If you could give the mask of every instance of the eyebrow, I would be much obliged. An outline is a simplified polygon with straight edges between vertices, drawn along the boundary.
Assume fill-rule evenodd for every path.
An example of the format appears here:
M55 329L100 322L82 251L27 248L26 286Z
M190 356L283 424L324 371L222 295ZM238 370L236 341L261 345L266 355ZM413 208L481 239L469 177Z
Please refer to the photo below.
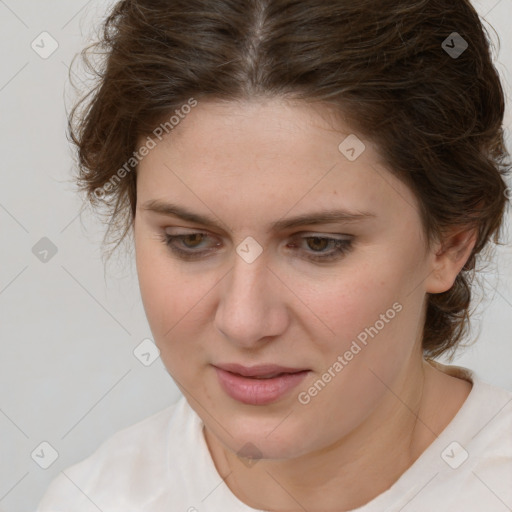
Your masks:
M377 217L374 213L365 211L359 212L353 212L342 210L327 209L309 213L302 214L297 216L276 221L271 224L269 231L273 232L277 232L292 228L308 225L313 225L337 222L354 222ZM206 226L210 228L221 228L214 218L206 215L198 214L178 205L157 200L149 200L142 205L143 210L149 211L168 216L177 217L183 220L188 221Z

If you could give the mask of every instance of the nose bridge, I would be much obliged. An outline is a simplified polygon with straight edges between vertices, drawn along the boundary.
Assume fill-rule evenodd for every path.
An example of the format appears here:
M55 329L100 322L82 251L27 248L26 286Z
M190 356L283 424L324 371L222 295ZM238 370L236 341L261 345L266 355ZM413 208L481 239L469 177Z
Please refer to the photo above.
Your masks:
M271 275L266 266L267 262L265 256L261 255L251 262L237 255L235 261L232 271L227 281L224 297L228 301L235 301L229 306L238 305L241 307L251 307L259 309L264 306L265 298L270 297L265 292L269 285L269 278Z
M244 259L244 257L237 254L232 270L226 278L223 285L216 315L216 326L234 342L247 345L256 342L263 337L277 334L278 326L272 321L276 319L277 291L272 291L275 278L267 267L267 260L265 255L260 255L252 261Z

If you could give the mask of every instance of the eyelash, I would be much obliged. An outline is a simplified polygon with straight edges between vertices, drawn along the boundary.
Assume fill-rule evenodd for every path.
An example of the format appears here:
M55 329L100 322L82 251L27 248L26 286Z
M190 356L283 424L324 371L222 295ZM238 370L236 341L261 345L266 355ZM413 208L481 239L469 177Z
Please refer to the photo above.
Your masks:
M352 248L352 239L341 239L319 236L309 236L300 238L303 240L308 240L315 239L328 242L335 245L334 251L328 253L324 256L307 256L306 259L315 262L325 263L340 259L348 253ZM203 255L211 251L207 250L203 251L188 251L177 248L174 244L175 241L181 241L190 237L198 236L209 237L208 233L196 232L180 235L172 235L165 233L159 237L164 244L175 254L180 258L184 260L190 260L202 258Z

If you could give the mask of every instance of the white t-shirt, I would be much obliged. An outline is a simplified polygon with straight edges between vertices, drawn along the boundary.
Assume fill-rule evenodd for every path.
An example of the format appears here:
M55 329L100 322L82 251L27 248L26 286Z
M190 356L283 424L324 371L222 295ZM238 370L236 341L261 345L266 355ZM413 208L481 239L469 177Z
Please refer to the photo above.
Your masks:
M257 512L237 498L218 474L204 438L202 421L183 396L178 402L138 423L116 433L101 445L91 456L61 472L51 484L35 512ZM460 367L442 365L443 371L473 382L472 390L460 410L439 436L389 489L353 512L509 512L512 508L512 392L483 382L474 372Z

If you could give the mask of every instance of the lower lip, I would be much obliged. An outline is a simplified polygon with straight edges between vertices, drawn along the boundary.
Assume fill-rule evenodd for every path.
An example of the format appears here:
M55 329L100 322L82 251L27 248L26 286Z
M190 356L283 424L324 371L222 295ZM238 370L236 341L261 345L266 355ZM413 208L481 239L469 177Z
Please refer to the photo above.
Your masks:
M242 403L252 405L265 405L276 401L284 396L301 382L309 372L308 370L291 374L285 374L267 379L259 379L246 377L223 370L215 366L221 387L230 397Z

